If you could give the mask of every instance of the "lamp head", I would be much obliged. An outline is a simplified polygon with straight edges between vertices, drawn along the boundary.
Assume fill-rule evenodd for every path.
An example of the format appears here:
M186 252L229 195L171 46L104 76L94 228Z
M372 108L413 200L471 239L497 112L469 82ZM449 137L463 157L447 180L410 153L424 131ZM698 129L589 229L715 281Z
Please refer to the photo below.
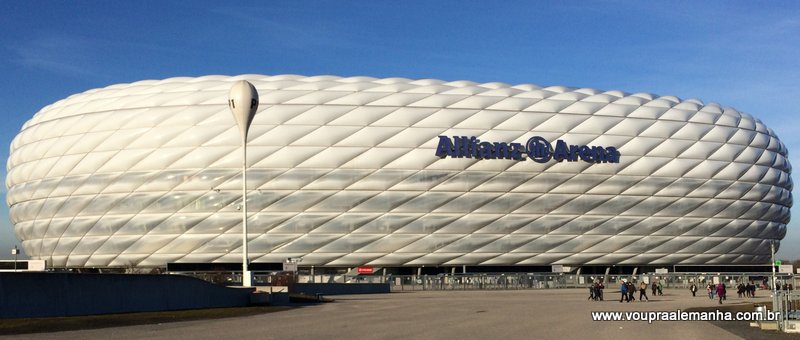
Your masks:
M228 105L233 115L242 136L245 141L247 138L247 133L258 108L259 102L258 92L252 84L244 80L240 80L233 85L229 93Z

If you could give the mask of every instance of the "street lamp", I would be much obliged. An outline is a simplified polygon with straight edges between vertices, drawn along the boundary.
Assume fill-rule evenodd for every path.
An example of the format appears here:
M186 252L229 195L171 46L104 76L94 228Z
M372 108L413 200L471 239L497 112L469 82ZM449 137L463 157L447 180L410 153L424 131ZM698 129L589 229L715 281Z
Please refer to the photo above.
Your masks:
M775 258L775 240L773 239L774 240L770 240L771 252L771 266L772 272L771 289L773 292L773 296L775 296L777 292L776 285L776 275L775 267L776 263Z
M14 255L14 272L18 271L17 270L17 262L19 251L19 250L15 244L14 247L11 252L12 255Z
M249 263L248 249L247 228L246 171L247 165L246 152L247 134L256 112L259 102L258 92L252 84L244 80L235 83L230 90L228 104L238 127L240 132L242 147L242 234L242 286L247 287L252 286L252 277L248 267Z

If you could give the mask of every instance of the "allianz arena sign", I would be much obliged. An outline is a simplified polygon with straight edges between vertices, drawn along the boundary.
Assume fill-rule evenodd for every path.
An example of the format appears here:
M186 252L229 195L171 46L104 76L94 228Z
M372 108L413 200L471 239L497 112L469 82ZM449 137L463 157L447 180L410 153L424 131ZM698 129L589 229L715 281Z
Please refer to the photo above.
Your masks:
M445 136L438 136L439 140L435 155L441 158L451 157L456 158L495 159L523 160L527 157L538 163L545 163L551 160L574 162L579 160L590 163L619 163L620 153L616 147L611 147L580 145L570 145L566 141L559 139L554 146L544 138L540 136L534 136L529 139L524 146L520 143L490 142L482 141L476 137L458 136L449 137Z

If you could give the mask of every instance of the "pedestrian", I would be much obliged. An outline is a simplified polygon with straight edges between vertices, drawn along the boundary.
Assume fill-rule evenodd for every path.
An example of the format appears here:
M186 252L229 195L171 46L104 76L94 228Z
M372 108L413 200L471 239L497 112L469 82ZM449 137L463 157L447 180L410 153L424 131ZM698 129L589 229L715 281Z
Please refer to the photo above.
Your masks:
M598 281L597 284L597 290L596 292L598 297L600 301L603 301L603 292L604 286L602 282L603 281Z
M641 282L639 288L639 294L640 292L639 300L640 302L645 301L649 302L649 299L646 294L647 286L647 285L645 282ZM645 300L642 299L644 298Z
M594 285L590 285L589 288L589 296L587 300L595 300L596 302L595 293L595 287Z
M710 283L706 286L707 290L708 298L711 300L713 300L714 296L714 286Z
M663 295L663 285L660 280L657 285L658 295L661 296Z
M656 296L657 286L657 284L655 280L651 285L651 290L652 294L650 295Z
M719 304L722 304L722 301L725 300L726 290L725 284L721 282L717 285L716 290L716 292L718 296L719 300Z
M696 284L692 283L690 287L690 290L694 298L696 295L696 293L698 289L697 288Z
M625 281L622 281L620 288L621 297L619 302L621 303L624 299L626 302L630 302L629 298L628 300L627 289L627 285Z
M631 282L633 281L629 281L625 284L627 284L627 288L628 298L629 301L635 301L634 295L636 291L635 285Z

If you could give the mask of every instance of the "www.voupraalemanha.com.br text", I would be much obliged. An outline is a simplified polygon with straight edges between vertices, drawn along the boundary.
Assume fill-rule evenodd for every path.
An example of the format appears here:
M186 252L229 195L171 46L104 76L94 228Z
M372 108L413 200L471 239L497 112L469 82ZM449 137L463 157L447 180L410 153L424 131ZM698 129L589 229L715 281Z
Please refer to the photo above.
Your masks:
M777 321L780 315L779 312L737 312L714 310L716 311L687 311L678 310L674 311L637 311L627 312L605 311L591 312L593 321L646 321L649 323L656 321Z

